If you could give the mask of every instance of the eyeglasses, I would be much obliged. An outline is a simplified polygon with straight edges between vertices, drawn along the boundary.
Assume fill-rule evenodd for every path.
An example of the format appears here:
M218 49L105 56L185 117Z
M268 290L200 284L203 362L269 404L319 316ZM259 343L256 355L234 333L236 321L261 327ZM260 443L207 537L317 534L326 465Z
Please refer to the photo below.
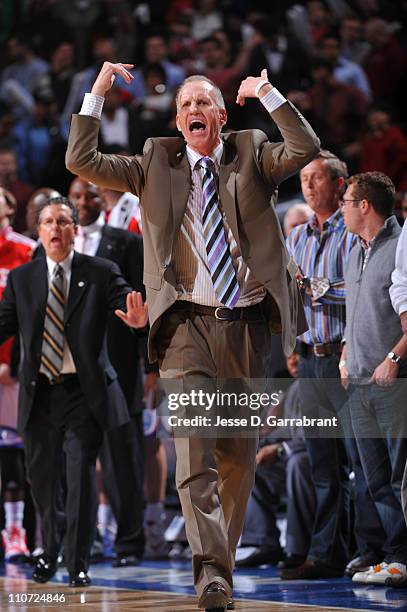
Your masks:
M59 219L46 219L40 223L45 228L49 229L53 227L54 223L59 227L62 229L64 229L68 227L73 225L73 221L68 220L63 218Z
M359 202L363 200L361 199L343 199L339 200L339 207L342 208L349 202Z

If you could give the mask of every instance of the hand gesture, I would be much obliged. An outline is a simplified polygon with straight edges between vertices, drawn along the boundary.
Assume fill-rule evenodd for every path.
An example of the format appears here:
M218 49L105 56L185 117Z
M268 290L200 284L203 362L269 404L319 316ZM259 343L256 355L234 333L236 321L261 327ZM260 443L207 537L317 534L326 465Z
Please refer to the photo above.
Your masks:
M92 93L104 97L106 93L112 86L115 80L116 74L122 76L126 83L130 83L135 77L128 71L135 66L131 64L104 62L104 63L92 87Z
M346 367L346 365L340 365L339 368L341 383L342 387L346 390L348 389L349 385L349 373Z
M281 444L273 444L263 447L257 452L256 459L256 466L262 463L266 463L269 466L273 465L278 459L278 450Z
M242 106L245 104L245 98L256 98L256 87L260 82L264 80L268 81L267 69L263 69L260 77L248 77L241 82L238 92L237 96L236 103ZM264 91L266 91L266 87L271 87L271 85L264 86ZM261 90L263 93L263 88Z
M133 291L127 294L126 303L127 312L125 313L120 310L116 310L115 313L127 326L135 328L142 328L146 326L148 322L148 313L147 302L143 303L142 294L139 292Z
M399 370L399 365L393 362L386 357L383 362L378 365L374 371L372 376L369 381L369 383L375 383L379 386L387 387L392 385L396 380L398 376Z

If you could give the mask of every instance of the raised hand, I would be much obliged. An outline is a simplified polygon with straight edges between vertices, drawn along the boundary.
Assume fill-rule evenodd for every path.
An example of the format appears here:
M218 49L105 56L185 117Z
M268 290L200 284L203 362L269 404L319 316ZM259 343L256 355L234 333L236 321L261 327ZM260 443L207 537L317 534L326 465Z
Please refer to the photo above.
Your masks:
M93 94L102 96L104 97L106 93L112 86L115 80L116 74L121 75L128 84L134 79L133 75L128 71L135 66L131 64L104 62L104 63L95 81L91 90Z
M115 313L124 323L130 327L137 328L144 328L148 322L148 311L147 302L143 303L142 294L139 292L133 291L127 294L126 303L127 312L125 313L120 310L116 310Z
M268 79L267 70L263 69L260 77L248 77L241 82L236 99L236 103L242 106L245 104L245 98L254 98L258 97L256 93L256 86L260 84L263 81L267 81L267 84L264 84L259 93L263 95L273 87L269 84Z

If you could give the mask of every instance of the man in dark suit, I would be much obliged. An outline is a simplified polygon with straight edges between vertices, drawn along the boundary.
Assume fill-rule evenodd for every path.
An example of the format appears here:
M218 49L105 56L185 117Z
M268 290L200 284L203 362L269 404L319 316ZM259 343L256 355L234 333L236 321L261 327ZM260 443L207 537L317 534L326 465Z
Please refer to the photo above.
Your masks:
M39 209L38 230L46 255L11 272L0 305L0 342L19 332L22 349L18 428L24 437L28 478L34 500L42 520L45 555L38 560L32 577L38 582L47 582L56 571L56 561L61 542L60 505L61 475L64 463L67 483L66 514L66 559L72 587L89 585L88 567L90 546L94 532L96 506L95 463L105 430L123 425L129 420L126 402L106 350L106 331L109 311L114 311L128 326L141 326L134 309L141 297L131 290L114 264L75 253L73 243L77 222L76 210L66 198L53 198Z
M143 516L143 443L142 404L143 386L140 365L140 357L144 357L146 368L146 381L152 385L157 375L155 366L149 365L146 353L146 337L136 336L113 314L109 316L107 336L109 357L118 375L118 379L127 402L131 419L127 424L107 432L99 456L101 462L104 487L118 525L115 547L116 557L113 562L113 566L120 567L138 564L143 555L144 547ZM105 222L102 210L102 201L95 184L76 177L70 185L69 198L77 208L79 225L75 241L75 250L88 255L101 257L116 263L126 280L134 290L145 293L142 278L143 266L142 239L133 233L108 226Z
M143 155L132 157L100 154L97 150L98 127L104 96L117 75L131 82L130 65L105 62L90 93L86 94L81 113L72 119L66 162L71 171L101 186L134 193L141 198L145 268L144 273L150 321L149 352L151 360L158 359L161 377L177 381L193 390L195 378L203 378L211 384L220 379L266 378L272 331L281 330L284 350L288 354L292 352L297 334L305 330L305 320L295 279L296 265L288 257L274 207L279 183L298 170L316 155L319 145L317 137L304 119L269 82L265 69L259 77L249 77L242 82L236 102L243 105L246 98L259 98L281 131L284 142L269 143L265 134L257 130L220 134L227 118L222 92L210 81L201 75L188 77L177 94L177 126L184 138L159 138L146 141ZM257 438L222 438L222 432L213 431L210 436L175 437L177 457L177 484L193 558L194 583L199 597L198 605L208 611L224 612L232 596L234 555L242 529L247 500L253 484Z

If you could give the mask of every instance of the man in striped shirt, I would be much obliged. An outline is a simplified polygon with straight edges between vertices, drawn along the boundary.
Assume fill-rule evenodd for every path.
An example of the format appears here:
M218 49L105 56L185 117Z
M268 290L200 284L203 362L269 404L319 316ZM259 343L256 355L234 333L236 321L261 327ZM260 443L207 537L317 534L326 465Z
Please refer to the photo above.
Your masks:
M303 168L300 174L303 196L315 214L308 223L295 227L287 239L287 248L299 267L298 282L302 292L309 329L301 337L302 355L299 368L301 380L301 400L303 413L316 417L333 413L339 416L347 439L323 439L323 432L314 431L307 440L317 503L316 516L307 560L298 568L283 570L282 576L287 579L331 577L343 575L348 559L349 462L356 475L355 532L358 548L358 555L345 570L349 575L380 557L382 543L380 523L373 503L367 489L346 411L347 396L340 384L339 375L341 345L345 328L345 296L344 271L349 253L355 242L355 236L347 232L339 206L339 199L344 189L347 172L346 164L328 151L322 150L315 159Z

